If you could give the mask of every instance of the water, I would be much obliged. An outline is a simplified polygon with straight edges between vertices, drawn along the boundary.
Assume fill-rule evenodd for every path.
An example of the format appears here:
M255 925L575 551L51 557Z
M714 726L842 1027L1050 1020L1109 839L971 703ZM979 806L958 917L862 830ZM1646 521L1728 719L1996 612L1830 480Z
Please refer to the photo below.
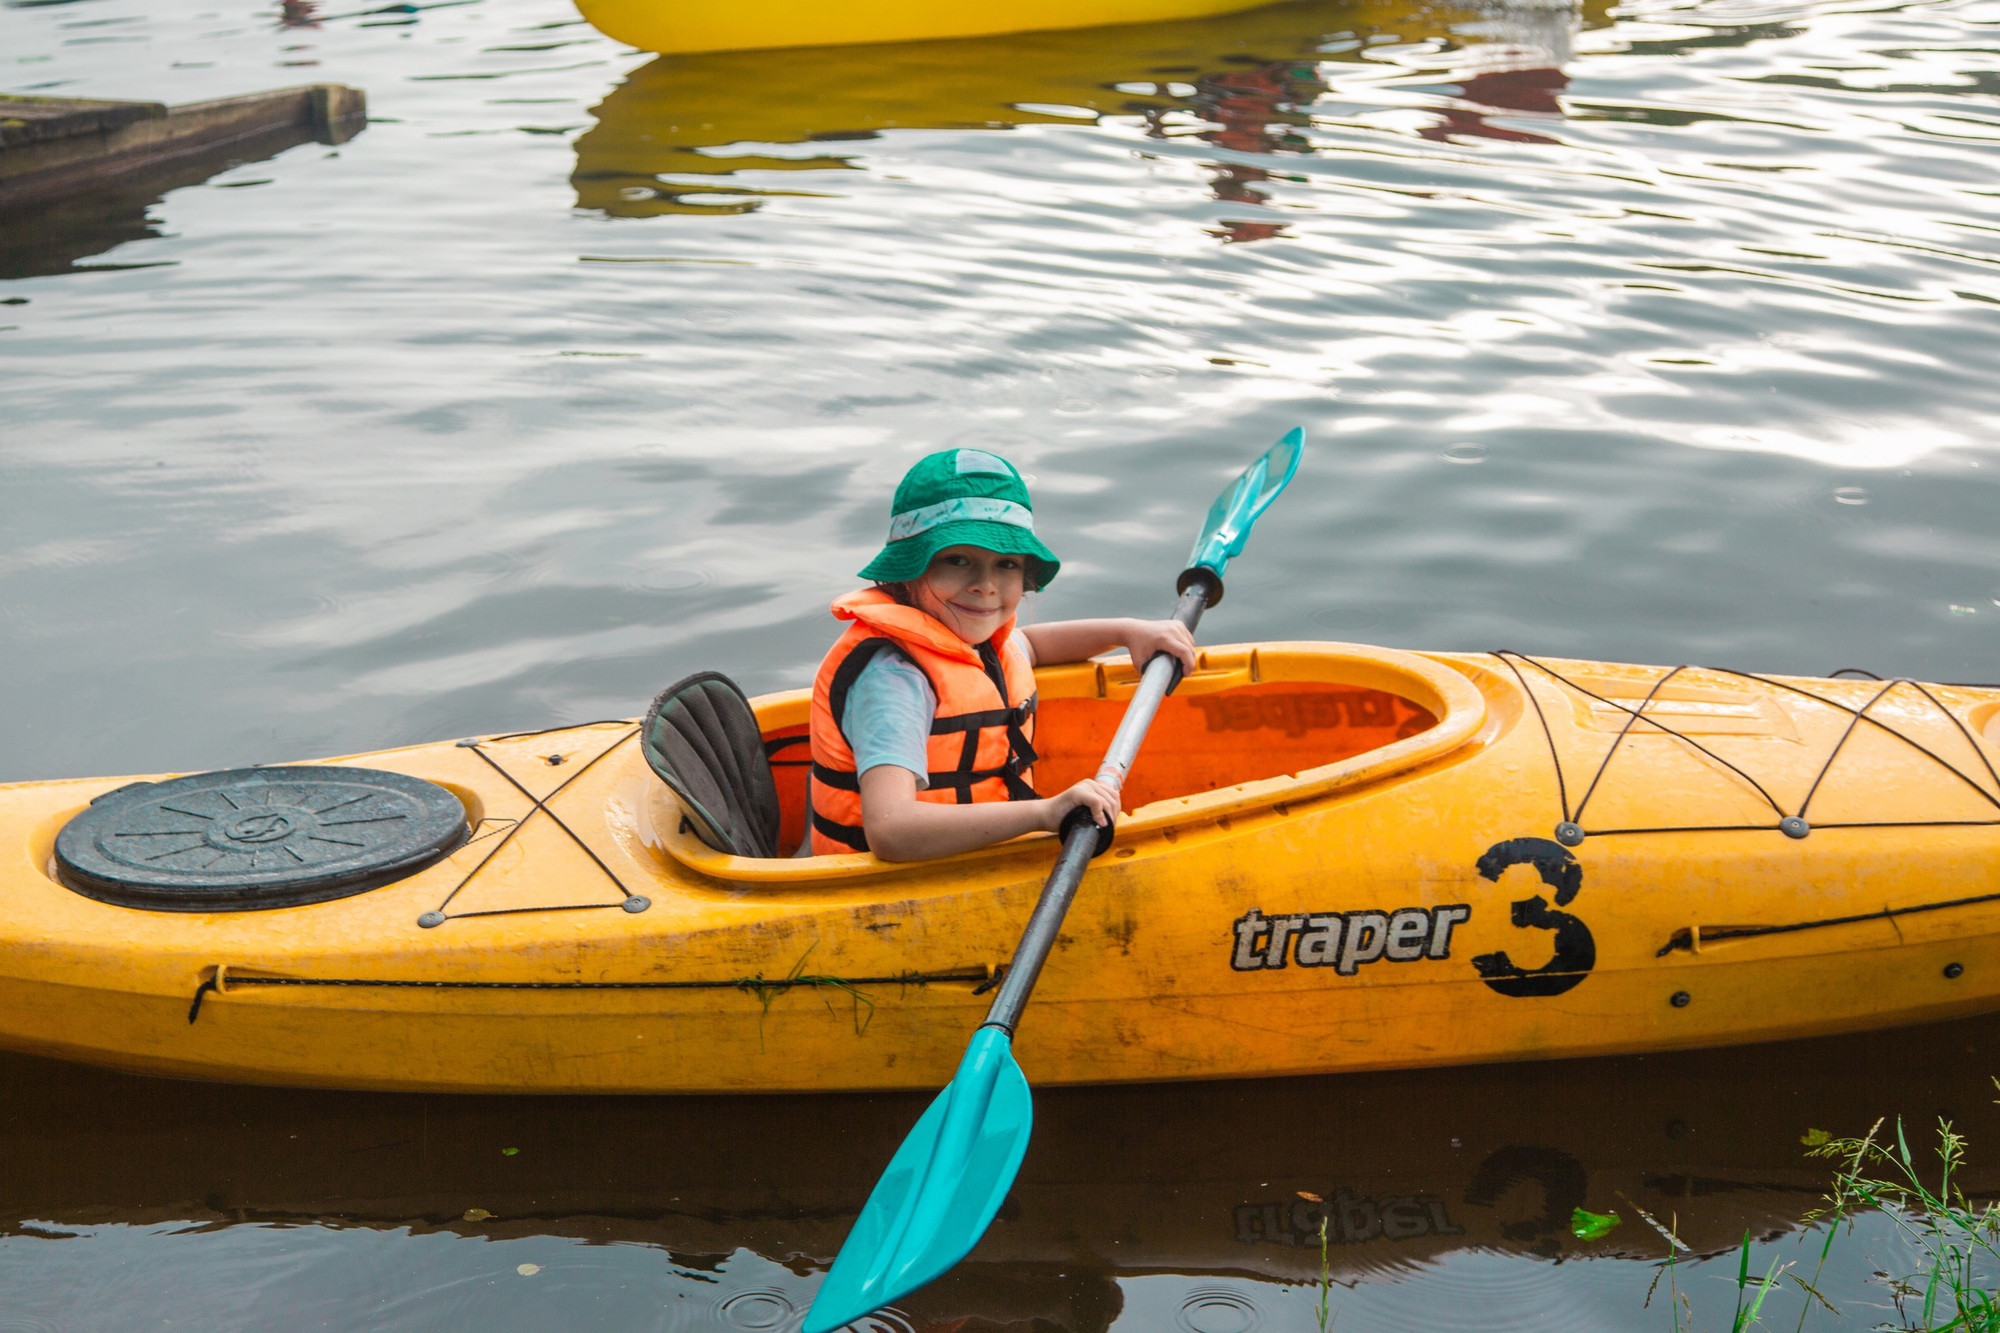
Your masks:
M174 190L0 231L0 780L219 767L634 713L667 681L718 666L756 690L801 685L834 632L823 608L879 544L893 480L924 451L976 443L1022 464L1065 572L1033 610L1040 618L1161 611L1203 503L1241 463L1295 423L1312 439L1302 475L1234 570L1207 638L1322 638L1805 671L1857 666L1942 680L2000 680L1999 204L2000 3L1660 3L1615 7L1305 3L1201 23L919 46L656 59L598 37L557 0L487 0L406 11L191 0L11 0L0 12L0 91L190 101L315 79L365 87L375 121L346 145L305 145ZM155 1316L206 1325L756 1327L802 1301L914 1104L838 1104L504 1104L222 1091L116 1080L19 1061L4 1066L15 1198L0 1217L0 1328L110 1329ZM1309 1326L1316 1250L1239 1237L1237 1210L1310 1192L1442 1201L1396 1214L1430 1230L1341 1252L1340 1327L1668 1327L1643 1262L1550 1263L1582 1248L1512 1184L1515 1232L1477 1225L1478 1166L1443 1165L1456 1116L1500 1123L1480 1149L1583 1162L1590 1207L1617 1208L1605 1181L1726 1249L1747 1225L1787 1258L1824 1174L1797 1156L1804 1123L1956 1107L1980 1143L1987 1066L1957 1058L1969 1029L1745 1055L1445 1075L1063 1096L1021 1226L911 1319L1220 1333ZM1742 1099L1706 1176L1661 1131L1718 1097ZM1723 1261L1697 1284L1707 1327L1728 1317ZM533 1177L497 1138L566 1145ZM1600 1253L1660 1257L1632 1215ZM1892 1243L1879 1227L1852 1249L1853 1291Z
M1639 5L1623 10L1302 5L1196 24L936 45L652 59L597 37L556 0L505 0L285 26L259 6L79 0L0 9L8 90L189 100L317 78L366 87L377 122L341 148L308 145L174 193L150 211L156 233L5 287L1 396L0 646L14 703L0 720L0 778L223 766L630 712L681 673L720 666L759 690L802 683L834 629L823 609L880 541L889 488L914 456L951 443L999 447L1033 475L1045 533L1068 562L1038 616L1160 610L1201 505L1230 470L1296 422L1314 441L1298 486L1269 518L1209 633L1232 638L1317 637L1821 672L1848 665L1962 681L2000 678L2000 467L1987 429L2000 387L2000 217L1992 177L1996 5Z
M1992 1024L1978 1019L1903 1033L1717 1053L1347 1077L1038 1093L1036 1140L996 1225L960 1269L903 1302L882 1329L1030 1333L1303 1333L1316 1327L1319 1216L1329 1217L1328 1273L1338 1329L1670 1330L1665 1287L1645 1306L1667 1244L1635 1210L1674 1226L1695 1254L1673 1274L1703 1330L1729 1327L1738 1246L1749 1232L1757 1274L1777 1260L1812 1281L1822 1234L1798 1229L1829 1184L1825 1164L1805 1161L1798 1137L1810 1126L1859 1135L1886 1108L1906 1109L1916 1148L1938 1114L1952 1115L1976 1145L1965 1188L1984 1198L2000 1189L1993 1159ZM370 1095L216 1087L128 1078L18 1056L0 1061L0 1329L44 1333L148 1327L272 1330L365 1328L393 1333L587 1328L658 1333L793 1327L894 1146L922 1108L922 1097L526 1099ZM1914 1266L1883 1219L1843 1235L1817 1285L1845 1317L1811 1319L1814 1329L1873 1327L1888 1296L1868 1275ZM1625 1219L1607 1240L1582 1243L1568 1229L1578 1205ZM1769 1327L1792 1327L1804 1296L1788 1285Z

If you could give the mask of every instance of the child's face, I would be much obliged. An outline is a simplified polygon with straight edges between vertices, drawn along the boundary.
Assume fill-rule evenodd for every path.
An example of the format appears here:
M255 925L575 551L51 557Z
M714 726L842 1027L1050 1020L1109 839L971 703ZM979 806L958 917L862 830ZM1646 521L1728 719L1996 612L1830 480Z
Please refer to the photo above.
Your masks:
M913 589L919 607L972 644L983 643L1013 615L1025 591L1025 557L999 554L976 546L956 545L939 551Z

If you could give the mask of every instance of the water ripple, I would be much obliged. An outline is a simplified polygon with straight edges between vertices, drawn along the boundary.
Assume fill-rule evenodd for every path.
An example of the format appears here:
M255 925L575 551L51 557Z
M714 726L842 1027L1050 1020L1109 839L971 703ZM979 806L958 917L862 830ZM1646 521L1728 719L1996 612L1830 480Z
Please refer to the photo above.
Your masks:
M2000 221L1989 161L2000 58L1992 0L1634 0L1634 4L1308 0L1213 20L895 47L647 58L596 36L556 0L492 0L371 18L292 0L270 21L223 29L193 0L129 11L106 0L91 19L146 18L146 42L73 44L64 5L0 10L13 87L186 101L262 87L287 60L368 89L377 123L339 148L302 147L202 188L123 200L94 219L0 232L0 282L23 298L0 333L9 436L0 461L0 642L37 707L0 718L9 777L226 764L633 711L669 678L721 666L755 689L801 684L833 630L822 609L874 549L895 476L926 449L986 439L1023 463L1068 572L1034 614L1133 611L1156 605L1210 481L1248 447L1302 423L1316 441L1301 484L1232 585L1227 638L1351 635L1422 648L1509 643L1588 655L1813 670L1851 663L1947 679L1986 678L2000 646L1990 423L2000 412ZM157 720L142 736L103 720L113 697Z

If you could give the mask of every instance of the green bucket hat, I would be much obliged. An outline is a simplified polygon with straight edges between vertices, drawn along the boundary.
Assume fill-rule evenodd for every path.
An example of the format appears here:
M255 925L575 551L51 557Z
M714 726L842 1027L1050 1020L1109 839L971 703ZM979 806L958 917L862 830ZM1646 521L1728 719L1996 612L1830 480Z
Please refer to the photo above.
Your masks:
M1046 587L1060 569L1060 562L1034 534L1032 504L1024 482L1013 465L997 455L976 449L954 449L924 457L908 471L894 493L888 542L858 576L880 582L896 582L920 577L938 551L953 545L968 545L1029 559L1029 576L1034 587Z

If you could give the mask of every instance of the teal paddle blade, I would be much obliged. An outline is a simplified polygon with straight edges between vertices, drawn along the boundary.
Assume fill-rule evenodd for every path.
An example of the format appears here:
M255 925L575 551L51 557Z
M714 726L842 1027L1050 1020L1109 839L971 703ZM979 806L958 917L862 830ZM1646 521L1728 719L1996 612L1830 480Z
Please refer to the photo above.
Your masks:
M814 1300L801 1333L830 1333L929 1283L958 1263L978 1242L1004 1201L1027 1147L1032 1125L1031 1092L1012 1054L1009 1033L997 1027L981 1027L972 1039L953 1080L929 1107L898 1150L868 1200Z
M1294 428L1253 464L1213 502L1187 563L1187 569L1207 568L1220 577L1229 561L1243 551L1252 525L1292 479L1303 452L1303 428Z

